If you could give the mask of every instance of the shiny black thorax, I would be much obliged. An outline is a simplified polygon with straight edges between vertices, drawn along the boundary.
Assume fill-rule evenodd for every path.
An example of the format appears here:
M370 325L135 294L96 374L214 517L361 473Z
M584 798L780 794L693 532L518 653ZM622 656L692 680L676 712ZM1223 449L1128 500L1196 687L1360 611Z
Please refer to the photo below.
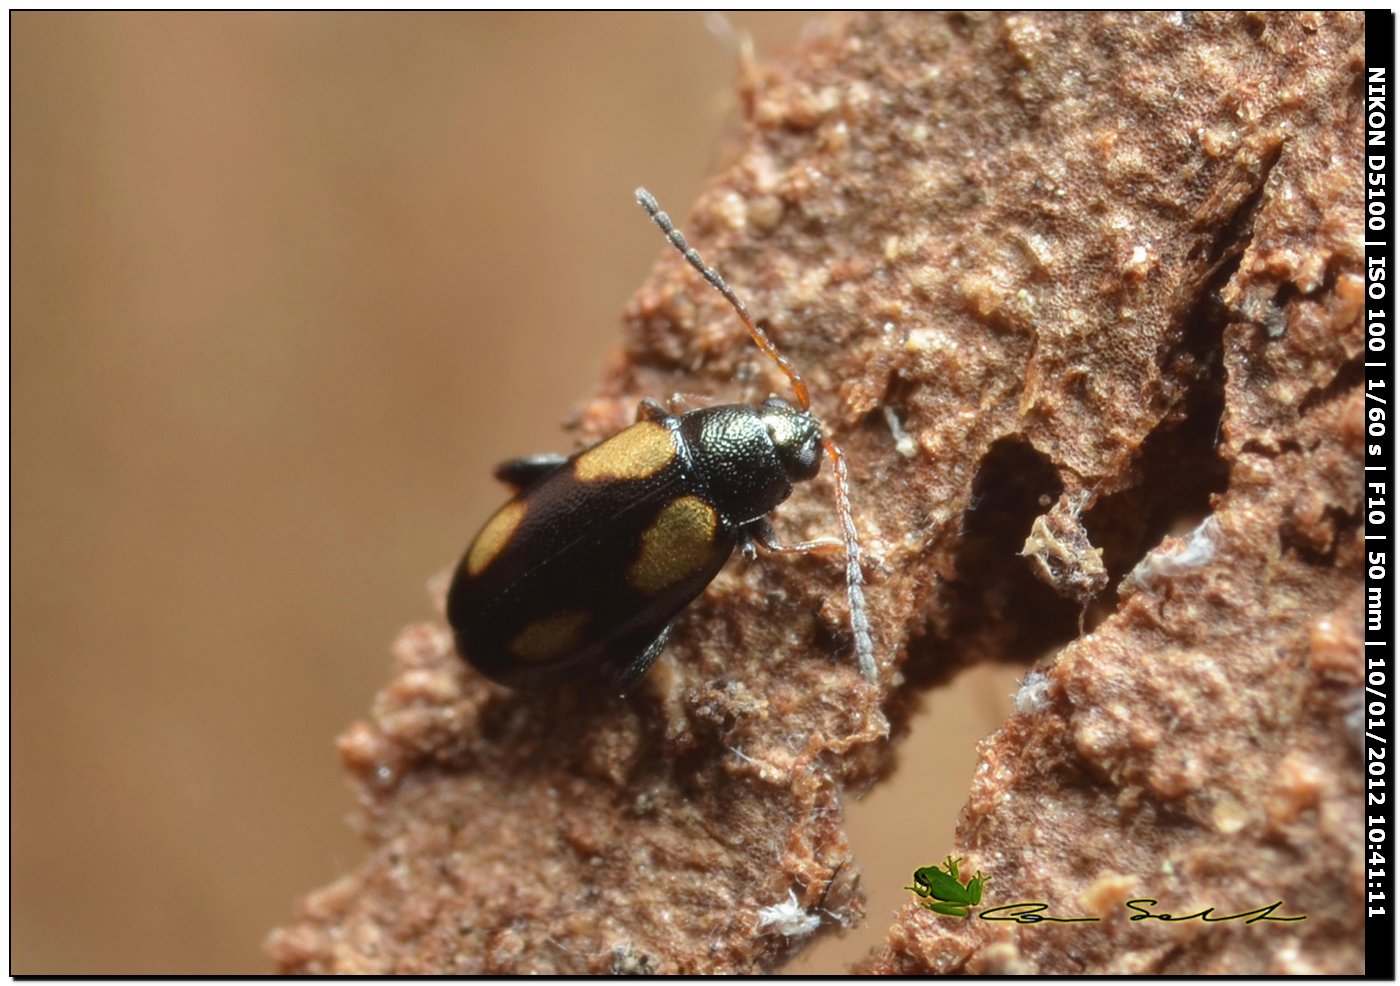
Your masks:
M671 416L649 401L638 424L566 460L523 460L507 471L522 488L482 529L458 567L448 594L447 612L461 655L489 678L517 687L548 686L598 669L627 684L644 672L659 652L672 619L707 586L732 553L799 482L815 477L821 462L821 434L814 417L777 397L758 405L720 405Z
M704 489L710 502L737 524L744 524L762 517L790 496L794 482L814 478L820 465L820 432L814 418L780 399L774 398L758 406L732 404L691 411L678 419L676 430L692 465L691 476L697 490Z

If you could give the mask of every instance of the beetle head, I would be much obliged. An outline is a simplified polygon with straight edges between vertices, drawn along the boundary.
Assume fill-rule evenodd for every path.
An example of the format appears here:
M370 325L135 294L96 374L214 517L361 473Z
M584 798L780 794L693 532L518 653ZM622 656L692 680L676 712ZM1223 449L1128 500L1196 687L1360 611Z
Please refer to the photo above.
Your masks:
M822 457L822 436L820 426L815 417L782 398L774 396L769 398L759 406L759 414L788 477L793 482L810 480L818 474Z

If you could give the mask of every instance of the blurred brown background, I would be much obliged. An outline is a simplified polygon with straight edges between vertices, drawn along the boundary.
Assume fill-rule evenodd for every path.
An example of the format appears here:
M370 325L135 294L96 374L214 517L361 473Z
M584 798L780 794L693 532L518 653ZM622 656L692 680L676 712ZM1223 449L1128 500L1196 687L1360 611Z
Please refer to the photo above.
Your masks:
M664 247L630 197L643 180L680 217L700 187L734 107L735 43L714 19L685 15L72 14L12 14L12 973L264 972L261 938L290 915L296 896L356 867L362 847L344 822L352 803L333 756L333 737L363 712L390 667L387 649L401 625L430 616L424 581L450 564L501 493L489 476L495 462L521 452L568 448L557 424L597 377L624 302ZM865 865L871 925L809 951L799 969L834 972L878 939L912 869L943 858L974 762L973 744L1002 717L1014 674L976 671L935 697L902 754L900 776L852 805L851 838ZM752 33L760 58L797 40L808 16L729 14L732 29Z

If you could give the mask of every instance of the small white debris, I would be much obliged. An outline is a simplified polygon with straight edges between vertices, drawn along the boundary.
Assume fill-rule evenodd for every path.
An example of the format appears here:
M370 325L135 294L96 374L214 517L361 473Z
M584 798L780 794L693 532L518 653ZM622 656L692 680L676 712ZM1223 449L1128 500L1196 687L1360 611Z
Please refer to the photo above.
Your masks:
M1144 586L1155 580L1177 577L1203 567L1214 559L1221 536L1218 520L1212 515L1204 520L1184 538L1167 538L1156 548L1147 554L1131 572L1125 581Z
M1014 711L1018 714L1032 714L1040 712L1048 707L1052 685L1042 672L1033 670L1026 675L1017 691L1012 697Z
M893 408L888 405L883 405L882 411L892 436L895 441L895 451L904 458L911 458L915 456L917 449L914 439L903 427L902 423Z
M771 927L778 933L790 938L807 936L814 932L821 924L821 918L817 913L805 911L799 904L795 892L790 889L786 900L759 910L758 917L758 926L759 930Z
M1349 739L1358 755L1364 755L1365 741L1365 698L1360 689L1356 688L1351 704L1355 706L1344 714L1343 721Z

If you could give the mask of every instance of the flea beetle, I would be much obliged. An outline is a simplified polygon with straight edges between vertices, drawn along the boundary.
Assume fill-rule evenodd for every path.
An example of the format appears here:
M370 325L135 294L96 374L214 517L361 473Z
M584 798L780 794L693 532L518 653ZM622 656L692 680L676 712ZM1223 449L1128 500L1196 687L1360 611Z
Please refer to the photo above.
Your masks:
M539 455L505 462L495 474L517 493L483 525L458 565L447 598L447 612L461 656L490 679L517 688L547 687L591 672L611 674L618 686L626 687L646 672L662 650L675 616L704 590L737 547L753 558L755 541L774 551L802 552L844 547L847 591L854 648L862 675L873 682L877 674L863 594L859 544L850 506L845 458L811 413L806 383L753 319L745 305L716 271L707 266L645 189L638 188L635 197L672 244L734 308L757 346L788 376L797 404L774 396L757 405L727 404L673 414L651 399L642 400L635 425L573 456ZM790 495L794 484L817 476L823 452L833 463L842 539L783 545L777 541L765 516Z

